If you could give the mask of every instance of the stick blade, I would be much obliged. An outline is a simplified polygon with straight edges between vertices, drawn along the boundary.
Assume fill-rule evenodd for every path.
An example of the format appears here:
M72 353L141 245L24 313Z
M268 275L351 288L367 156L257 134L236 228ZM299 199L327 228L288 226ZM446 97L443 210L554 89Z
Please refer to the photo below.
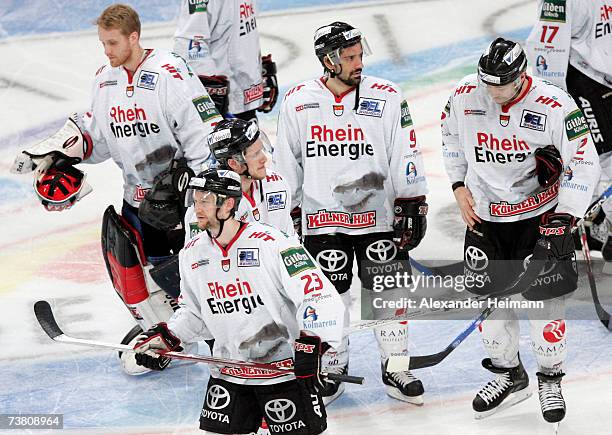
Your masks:
M42 300L38 301L34 304L34 312L37 319L41 327L44 331L50 338L55 340L58 336L63 335L63 331L61 329L58 325L55 319L50 305L47 301Z

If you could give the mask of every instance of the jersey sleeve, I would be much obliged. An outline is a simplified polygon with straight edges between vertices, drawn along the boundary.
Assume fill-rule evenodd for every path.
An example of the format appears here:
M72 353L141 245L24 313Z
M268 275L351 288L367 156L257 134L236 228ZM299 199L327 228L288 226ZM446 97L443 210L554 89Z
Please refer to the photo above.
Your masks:
M168 327L182 342L189 343L202 339L206 340L215 338L210 333L202 318L200 301L197 295L197 290L189 275L190 267L190 263L185 248L179 252L179 268L181 280L180 285L179 308L173 315L168 322Z
M568 213L578 218L582 218L592 200L593 192L599 181L600 171L599 159L589 128L586 118L570 97L564 105L565 110L558 113L563 115L564 119L558 119L556 124L561 128L553 131L553 142L560 151L565 169L559 189L557 212Z
M217 111L213 102L198 78L190 69L182 58L175 56L173 64L168 67L162 65L165 87L164 94L159 97L165 100L165 110L170 124L174 127L173 132L181 147L183 156L187 159L187 163L196 173L200 171L203 163L209 159L210 153L206 141L206 137L213 129L213 125L222 118Z
M276 259L282 285L282 292L290 300L296 308L296 320L302 331L308 331L320 337L322 341L326 341L331 346L337 348L341 342L343 330L344 306L338 293L313 259L302 246L294 240L286 238L280 241L277 245Z
M394 105L391 114L387 114L384 125L385 129L387 155L389 159L389 166L396 197L407 198L424 195L428 192L425 174L425 169L421 150L417 142L415 130L407 101L401 97L387 102Z
M301 204L302 200L303 169L302 152L302 144L300 138L299 129L295 110L286 97L285 97L280 110L277 129L277 141L274 150L274 162L275 166L286 179L289 185L292 201L290 210Z
M464 182L468 168L468 163L466 159L463 146L460 142L459 135L459 127L456 112L455 102L451 94L442 112L441 119L441 131L442 137L443 159L447 174L451 183L460 182Z
M572 7L575 1L558 0L553 3L546 0L538 0L536 21L526 41L526 48L533 75L553 83L565 89L566 85L565 81L569 62L571 40L577 24L576 20L573 16L574 12L580 12ZM551 3L556 10L550 10Z
M92 86L91 97L92 99L89 111L83 113L78 115L79 127L82 128L83 132L89 135L92 141L92 154L82 163L91 163L93 164L102 162L110 158L111 156L110 150L106 140L99 127L97 121L94 116L94 107L96 96L96 90L100 89L95 79ZM104 67L99 70L100 72Z

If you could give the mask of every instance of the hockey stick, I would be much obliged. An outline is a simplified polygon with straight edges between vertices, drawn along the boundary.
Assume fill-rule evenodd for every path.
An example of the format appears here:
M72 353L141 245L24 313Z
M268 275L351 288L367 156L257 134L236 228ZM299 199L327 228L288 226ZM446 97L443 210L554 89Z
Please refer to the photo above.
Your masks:
M602 323L608 330L612 331L612 324L610 320L611 316L603 307L598 297L595 279L592 269L592 264L586 232L582 221L578 226L582 248L582 252L587 268L587 273L589 285L594 303L596 312L598 317Z
M128 345L109 343L99 341L77 338L66 335L61 329L57 323L50 305L47 301L37 301L34 305L34 313L41 327L48 336L54 341L63 343L128 352L134 352L134 349ZM283 374L293 373L293 368L278 367L270 364L250 362L199 355L189 354L180 352L168 351L159 354L170 358L205 363L223 367L229 367L264 370L272 373ZM322 372L321 375L331 380L350 383L363 384L364 378L362 377Z
M549 259L549 243L543 239L539 239L537 243L532 257L526 270L506 289L502 292L494 296L498 298L506 297L527 291L543 269L547 260ZM477 318L472 321L446 348L439 352L434 354L417 356L410 357L409 369L417 369L429 367L439 364L453 351L496 309L496 305L490 305L482 311Z

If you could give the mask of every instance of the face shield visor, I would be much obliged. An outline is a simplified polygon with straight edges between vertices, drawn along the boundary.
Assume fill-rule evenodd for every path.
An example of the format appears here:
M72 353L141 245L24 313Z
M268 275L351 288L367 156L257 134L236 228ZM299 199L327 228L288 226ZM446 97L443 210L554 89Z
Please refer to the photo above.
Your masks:
M356 43L360 43L362 48L362 57L366 57L371 55L372 51L367 40L358 29L354 29L349 31L344 32L343 35L347 42L333 51L329 52L326 56L330 62L334 65L340 65L342 60L341 51L345 48L355 44Z

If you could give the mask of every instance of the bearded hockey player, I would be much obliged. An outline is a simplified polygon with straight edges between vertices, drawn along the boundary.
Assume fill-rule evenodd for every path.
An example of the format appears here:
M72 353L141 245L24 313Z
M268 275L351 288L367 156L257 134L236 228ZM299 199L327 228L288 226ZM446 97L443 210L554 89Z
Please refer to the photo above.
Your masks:
M256 119L256 111L270 112L276 103L278 95L278 88L276 76L276 65L270 54L262 57L260 53L260 45L256 14L257 8L255 0L182 0L176 31L174 35L174 52L182 56L199 76L221 113L225 116L228 112L237 117L246 120Z
M588 122L594 143L598 152L602 171L599 185L594 192L596 198L612 184L612 2L605 0L539 0L538 5L538 18L527 40L527 47L534 74L567 90L582 110ZM599 212L586 227L590 248L600 250L607 261L612 261L612 200L607 200L602 206Z
M264 132L260 130L256 122L237 119L227 119L218 123L212 133L208 136L207 140L210 151L220 168L232 170L240 175L243 195L236 213L236 218L242 222L260 222L274 227L291 236L295 235L292 218L290 214L291 196L289 187L283 176L268 168L271 158L271 146L269 140ZM201 231L197 223L194 207L190 207L187 211L185 218L188 239Z
M69 208L91 190L85 181L85 174L73 166L78 163L99 163L111 158L122 169L124 182L123 205L119 216L111 205L104 214L102 234L103 254L113 286L139 324L123 339L126 344L143 330L170 317L176 294L166 294L150 278L148 270L182 247L184 239L180 206L183 202L182 194L193 169L199 169L210 154L204 140L220 117L202 84L180 57L157 49L143 49L140 44L140 23L138 13L128 6L116 4L105 9L97 20L99 38L109 62L98 69L93 85L92 103L89 111L68 120L62 129L50 138L18 155L13 169L21 174L35 169L35 191L47 210L63 210Z
M202 338L214 341L213 355L222 358L273 364L283 367L294 365L295 374L272 374L264 370L252 369L247 370L211 366L211 374L200 418L200 428L209 433L244 434L256 431L264 416L272 433L315 435L324 432L327 424L325 408L318 390L321 384L320 357L330 346L336 348L342 339L343 313L340 297L312 258L296 240L273 228L256 222L245 223L234 219L242 194L242 184L239 174L226 170L210 169L191 179L186 198L194 203L198 224L203 231L188 242L180 253L181 296L180 307L168 322L156 325L140 336L136 345L137 361L149 368L160 370L166 367L169 359L149 351L153 349L177 350L183 344ZM287 404L294 411L281 420L274 404ZM223 405L209 399L220 394L227 396Z
M294 214L302 222L301 227L305 247L315 258L341 295L345 305L345 320L348 325L353 261L356 256L363 288L372 289L373 274L367 272L365 264L389 264L409 272L408 251L419 244L425 233L427 205L424 198L427 190L422 159L407 102L402 98L400 86L388 80L362 75L363 57L369 54L370 48L359 30L346 23L335 22L317 29L314 38L315 53L325 71L325 76L298 84L286 94L280 111L274 161L291 186ZM397 399L422 404L423 386L408 369L408 337L406 324L397 323L375 330L381 356L382 379L389 395ZM337 354L325 362L328 371L346 372L348 365L348 340L346 336ZM322 395L328 403L342 393L344 386L336 383L328 386ZM403 358L404 363L398 370L388 371L388 363L390 356Z
M543 417L548 422L557 423L566 415L561 386L567 350L566 345L565 298L577 288L577 278L572 230L587 209L599 175L598 159L585 117L568 94L553 84L526 74L527 59L522 47L513 41L497 38L488 47L479 60L478 73L464 77L452 93L442 114L443 158L459 209L467 228L465 239L465 273L481 277L485 285L478 293L491 294L502 291L525 269L539 238L544 238L549 248L548 254L554 261L544 267L539 276L522 295L525 300L546 301L543 310L528 311L532 344L538 364L538 391ZM473 402L476 418L482 418L529 397L529 378L519 358L519 320L513 309L498 308L481 326L482 340L489 357L481 364L497 376L479 391Z

